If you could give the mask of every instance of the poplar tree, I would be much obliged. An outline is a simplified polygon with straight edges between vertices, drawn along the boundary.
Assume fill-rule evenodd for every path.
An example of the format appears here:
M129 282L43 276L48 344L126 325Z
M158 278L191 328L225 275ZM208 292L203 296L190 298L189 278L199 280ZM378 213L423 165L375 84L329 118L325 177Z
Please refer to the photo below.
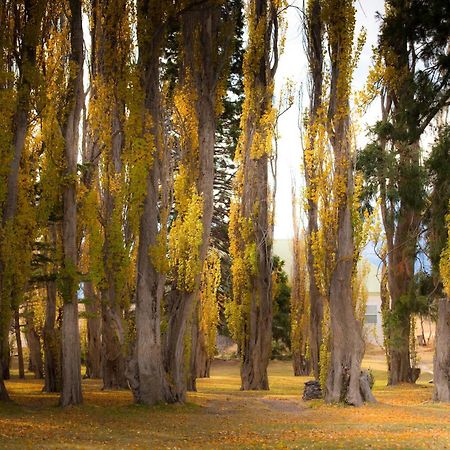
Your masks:
M344 402L358 407L365 401L374 401L368 385L361 377L361 364L364 352L361 323L357 319L353 299L353 290L355 263L359 257L353 229L354 221L355 188L354 173L354 151L351 140L350 96L352 75L355 63L353 44L355 25L355 10L353 0L338 1L332 0L323 0L322 5L322 13L328 41L328 49L330 67L328 100L325 123L332 163L331 168L331 210L325 213L331 219L321 225L326 228L327 241L331 254L331 263L329 267L329 283L327 291L329 302L330 325L330 351L325 389L325 402Z
M268 163L272 148L273 128L276 113L272 105L273 81L278 61L278 14L281 2L261 0L253 0L248 4L247 21L249 38L243 61L244 85L244 95L243 112L241 118L241 135L235 157L238 168L235 178L234 196L230 209L230 251L232 258L233 302L230 306L229 316L230 326L237 341L242 361L241 368L241 390L268 389L267 367L271 352L272 330L272 244L270 240L269 208Z
M0 81L3 112L1 132L0 136L2 147L0 155L2 167L0 171L1 182L0 195L1 220L0 227L0 375L0 400L8 400L8 395L3 382L3 375L5 368L5 358L10 355L7 345L11 314L14 271L20 271L20 266L10 257L14 255L14 248L10 248L14 241L18 200L19 171L24 149L26 135L28 130L31 105L31 97L37 81L36 60L36 52L40 39L42 22L47 2L43 0L29 0L22 2L3 2L0 6Z
M307 5L306 18L304 25L304 29L309 69L310 86L309 93L310 103L306 123L306 147L304 151L304 165L307 208L306 207L307 221L306 234L310 313L310 335L309 344L312 368L315 378L319 379L320 367L320 350L322 343L322 327L324 303L325 299L317 276L318 256L313 247L314 241L318 237L319 221L319 204L320 198L318 191L323 180L323 161L316 147L321 144L316 141L320 138L320 123L323 119L324 62L324 27L322 15L322 6L320 0L310 0Z
M77 204L76 200L77 180L77 164L80 117L84 98L83 85L83 63L84 59L81 5L81 0L69 0L70 10L70 36L69 73L65 101L65 108L61 122L61 127L64 140L64 159L65 165L64 184L62 188L63 204L63 230L62 234L63 252L63 262L60 277L60 288L63 301L62 344L62 388L60 400L61 406L75 405L82 402L81 381L81 372L80 339L78 321L78 290L79 286L77 271Z

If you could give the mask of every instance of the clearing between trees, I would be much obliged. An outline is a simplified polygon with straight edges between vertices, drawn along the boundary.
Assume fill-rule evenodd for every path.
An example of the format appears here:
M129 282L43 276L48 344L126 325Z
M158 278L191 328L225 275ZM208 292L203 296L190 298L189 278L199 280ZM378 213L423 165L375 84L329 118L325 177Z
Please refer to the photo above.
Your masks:
M41 394L43 381L29 378L25 380L12 379L6 383L15 404L0 404L0 449L25 448L83 448L150 448L154 449L177 448L215 449L220 448L396 448L450 448L450 405L431 402L432 386L430 373L424 372L416 385L406 384L386 387L387 375L382 354L368 355L363 362L364 368L371 368L376 379L374 389L378 403L356 408L324 404L321 400L306 402L301 401L303 384L309 377L293 377L291 363L287 361L272 361L269 366L270 391L240 391L239 361L214 361L211 371L211 378L197 380L197 392L188 394L188 402L183 405L163 405L150 407L133 404L132 392L125 390L109 392L101 391L101 380L83 380L84 405L62 409L57 407L59 394ZM423 363L428 364L427 355L423 355Z

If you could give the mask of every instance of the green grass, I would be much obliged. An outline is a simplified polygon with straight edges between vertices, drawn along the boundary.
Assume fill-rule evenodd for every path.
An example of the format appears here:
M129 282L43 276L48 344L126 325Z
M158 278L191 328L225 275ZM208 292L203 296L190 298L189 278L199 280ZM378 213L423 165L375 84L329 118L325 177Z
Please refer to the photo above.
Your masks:
M15 404L0 406L0 448L64 449L131 448L135 449L184 448L208 449L229 448L310 448L314 449L335 448L412 448L450 448L450 406L431 403L432 386L426 382L430 377L428 373L416 386L385 387L386 373L377 358L367 358L365 366L372 366L376 379L374 392L379 403L356 408L346 406L326 405L321 401L302 402L301 394L306 377L293 377L290 362L272 362L269 370L271 390L262 392L240 392L239 365L236 361L216 362L213 366L210 379L198 380L198 392L189 394L187 404L147 407L133 404L130 391L102 392L99 380L83 380L84 404L62 410L57 406L58 395L42 394L42 382L29 378L22 380L12 379L7 385Z

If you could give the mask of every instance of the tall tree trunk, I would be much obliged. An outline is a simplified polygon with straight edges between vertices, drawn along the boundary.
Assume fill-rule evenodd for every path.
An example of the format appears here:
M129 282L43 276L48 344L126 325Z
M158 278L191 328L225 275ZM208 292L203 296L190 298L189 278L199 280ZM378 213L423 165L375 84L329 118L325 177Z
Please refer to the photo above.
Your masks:
M24 380L25 376L24 365L23 351L21 335L19 311L17 307L14 312L14 323L15 333L17 348L18 358L19 378Z
M50 279L47 283L47 297L45 319L43 331L44 355L44 359L45 365L44 369L45 379L44 392L60 392L61 388L61 343L59 333L56 327L57 293L56 282ZM55 232L53 243L56 244L56 234Z
M101 357L102 353L101 311L99 299L94 290L93 283L89 281L84 283L84 294L87 301L85 305L87 316L87 345L86 368L86 377L93 379L102 378L102 361Z
M436 339L434 361L434 374L433 381L434 385L433 400L443 402L450 402L450 301L446 298L441 298L438 303L438 317L436 327Z
M62 126L65 143L65 159L67 180L63 188L63 269L63 290L62 295L64 303L63 308L62 337L62 390L60 400L61 406L75 405L82 402L81 381L81 355L78 319L78 284L76 272L77 268L77 230L76 185L78 145L78 130L83 99L83 36L80 0L70 0L70 35L71 39L70 72L67 99L68 109Z
M328 124L330 140L334 155L334 180L337 185L334 189L336 214L336 227L333 232L335 241L335 262L331 275L329 295L331 326L331 353L329 370L326 385L325 402L345 402L359 407L364 400L374 401L371 392L363 389L361 383L361 364L364 352L364 342L362 336L362 327L356 318L352 298L352 275L354 263L354 247L352 217L352 207L354 186L351 148L349 95L351 81L352 49L355 15L353 0L337 0L331 2L326 19L329 43L331 63L330 96L328 112Z
M268 158L271 152L272 126L261 119L271 115L272 109L273 77L277 67L278 58L277 9L275 1L254 0L249 3L249 45L244 57L245 89L245 101L243 106L242 133L236 157L240 164L236 178L235 187L237 200L230 218L230 237L233 260L233 284L234 300L243 306L244 324L239 331L240 349L242 358L241 373L241 390L268 389L267 368L271 352L272 330L272 298L271 271L272 245L270 236L269 213ZM250 262L248 252L253 248ZM237 274L245 269L245 273Z
M168 299L168 309L169 319L165 342L164 362L168 378L172 381L169 385L169 402L184 402L186 395L186 378L184 368L184 338L188 322L199 298L201 272L208 250L213 210L214 152L217 110L218 95L218 85L224 70L228 56L227 49L229 43L225 40L222 44L223 55L219 56L220 46L220 9L218 4L206 4L185 12L182 17L183 57L180 83L182 91L195 93L194 108L198 123L195 130L188 130L188 134L194 132L198 140L197 145L191 135L187 136L185 147L182 151L180 164L186 169L191 178L189 188L201 196L202 204L200 217L202 230L201 240L198 249L198 258L193 285L183 291L178 284ZM180 195L191 195L185 192Z
M314 196L316 189L317 178L320 168L321 161L308 160L304 156L305 180L308 191L307 230L307 259L309 282L310 310L310 336L309 343L311 363L315 379L319 380L320 364L320 351L322 340L323 305L325 300L319 290L315 274L316 264L313 249L313 236L318 232L318 203ZM310 152L314 152L314 143L315 139L314 132L318 118L318 112L322 105L323 73L323 43L324 27L321 15L321 0L310 1L305 27L310 76L312 82L310 96L310 114L308 126L310 134Z
M32 87L35 80L36 48L39 42L41 23L46 7L46 0L32 0L24 2L23 23L20 23L22 19L18 7L13 13L16 20L14 33L21 39L20 53L15 62L19 72L17 87L16 108L13 119L12 142L12 156L7 177L6 188L6 197L3 207L1 221L2 232L12 233L17 206L19 169L24 147L28 124L28 119L30 104L30 96ZM4 278L5 274L4 257L0 252L0 314L2 318L0 322L0 360L2 364L0 368L0 401L9 399L3 380L9 371L9 364L5 365L6 358L10 359L3 341L8 340L11 299L11 293L7 291L6 284Z
M159 27L165 12L164 3L160 0L137 0L137 29L141 83L145 98L142 112L143 116L150 114L152 122L152 128L144 132L151 132L155 147L153 163L146 177L146 192L139 227L139 242L137 258L136 303L136 339L132 357L129 361L126 374L136 402L151 405L165 401L168 390L162 357L161 332L161 305L163 278L156 268L155 263L149 255L149 249L157 244L158 226L158 215L159 159L163 153L161 135L159 76L159 60L161 52L161 35L165 30Z

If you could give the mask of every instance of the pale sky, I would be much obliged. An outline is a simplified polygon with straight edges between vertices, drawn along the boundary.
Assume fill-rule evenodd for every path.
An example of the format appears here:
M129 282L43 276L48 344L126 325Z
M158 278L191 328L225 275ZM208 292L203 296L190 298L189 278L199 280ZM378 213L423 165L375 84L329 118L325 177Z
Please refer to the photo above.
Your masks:
M299 104L298 99L293 107L280 118L279 125L280 138L278 145L278 168L274 239L287 239L293 236L291 197L291 185L293 177L298 188L303 184L301 171L301 149L300 132L298 126ZM303 47L301 22L298 10L294 8L288 8L287 15L288 27L284 52L280 57L279 65L276 77L277 93L288 78L296 83L296 92L304 85L302 97L303 109L308 103L306 88L307 62ZM357 9L356 24L356 35L364 27L367 33L367 37L353 81L353 91L359 90L364 86L371 63L372 47L376 45L379 28L379 21L374 17L377 11L384 12L384 0L359 0L355 5ZM361 146L366 140L365 136L366 124L373 124L376 120L379 108L379 103L375 102L362 119L360 125L361 132L358 141ZM303 0L295 0L292 4L299 7L303 5Z

